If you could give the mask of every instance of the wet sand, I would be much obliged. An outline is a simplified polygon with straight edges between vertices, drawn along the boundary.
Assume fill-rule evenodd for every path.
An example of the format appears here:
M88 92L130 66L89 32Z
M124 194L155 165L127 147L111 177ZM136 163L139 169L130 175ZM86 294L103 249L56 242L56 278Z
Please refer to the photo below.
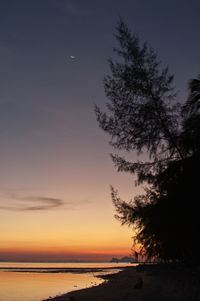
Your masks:
M98 286L86 289L74 291L58 297L47 299L44 301L121 301L196 301L200 300L200 272L199 268L167 265L139 265L141 266L126 268L117 274L102 276L105 282Z

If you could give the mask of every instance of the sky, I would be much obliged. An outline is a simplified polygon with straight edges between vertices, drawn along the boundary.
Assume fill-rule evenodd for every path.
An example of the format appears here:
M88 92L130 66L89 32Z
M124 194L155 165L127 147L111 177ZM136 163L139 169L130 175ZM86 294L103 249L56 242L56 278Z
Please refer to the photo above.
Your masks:
M116 44L113 34L120 15L133 32L137 32L142 41L146 41L154 48L163 64L168 65L170 70L175 76L175 84L178 92L177 101L184 101L187 96L188 80L197 76L200 72L200 58L199 20L200 2L196 0L125 0L83 0L0 0L0 7L0 225L0 260L54 260L58 261L75 259L86 260L105 260L130 254L132 243L132 229L121 225L114 217L115 212L110 195L110 184L118 189L120 196L127 201L143 190L134 186L134 180L129 174L117 173L111 161L109 154L116 151L108 145L109 137L99 129L94 112L95 103L104 109L106 101L103 85L103 79L109 72L108 59L114 55L112 49ZM136 154L129 154L132 160L137 160Z

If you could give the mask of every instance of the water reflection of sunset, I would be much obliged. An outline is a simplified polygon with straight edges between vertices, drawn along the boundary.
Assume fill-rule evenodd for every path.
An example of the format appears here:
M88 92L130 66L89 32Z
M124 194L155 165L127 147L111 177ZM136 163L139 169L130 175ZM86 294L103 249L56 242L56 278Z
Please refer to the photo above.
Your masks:
M91 280L94 284L94 280L97 284L102 282L103 280L96 278L95 279L91 273L78 274L66 273L30 273L8 272L0 272L1 293L0 300L13 301L32 301L41 300L50 296L54 296L58 294L62 294L75 289L75 287L82 288L89 287L91 284Z

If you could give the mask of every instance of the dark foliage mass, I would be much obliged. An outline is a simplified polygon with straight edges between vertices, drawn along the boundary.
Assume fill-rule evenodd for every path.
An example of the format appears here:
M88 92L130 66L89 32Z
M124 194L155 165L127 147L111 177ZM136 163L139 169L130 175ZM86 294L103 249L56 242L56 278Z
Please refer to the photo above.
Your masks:
M134 242L140 246L142 252L149 257L158 257L165 260L184 261L198 261L200 250L198 242L200 230L199 201L200 201L198 185L199 179L200 155L200 76L196 79L191 80L189 84L189 96L183 105L176 102L176 95L173 85L173 76L169 74L168 68L162 68L155 52L147 43L141 44L138 36L131 33L125 23L121 19L118 24L116 38L120 46L114 50L118 57L118 61L109 60L111 74L106 77L104 81L105 92L108 100L106 112L102 112L97 106L96 111L99 126L111 136L110 144L116 149L128 151L136 151L139 159L141 154L146 155L146 161L129 162L123 157L116 155L110 155L118 171L122 171L137 175L137 184L147 183L147 187L142 195L135 197L134 201L126 202L119 198L116 190L112 189L112 197L117 213L117 218L123 223L134 227Z

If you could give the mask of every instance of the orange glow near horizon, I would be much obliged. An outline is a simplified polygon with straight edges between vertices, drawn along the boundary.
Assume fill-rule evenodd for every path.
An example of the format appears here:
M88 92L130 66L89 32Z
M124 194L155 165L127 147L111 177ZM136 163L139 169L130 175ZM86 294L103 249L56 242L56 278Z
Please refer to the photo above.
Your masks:
M125 247L117 249L116 248L110 249L103 248L90 249L92 248L84 249L79 248L79 251L73 250L73 248L70 250L62 248L61 249L53 248L51 249L35 248L29 247L31 248L0 248L0 257L2 261L60 261L77 260L94 261L98 260L100 261L109 260L113 257L121 257L130 255L130 249Z
M59 208L44 210L17 211L5 210L1 210L1 221L3 226L0 238L0 261L46 261L65 261L69 260L102 261L108 261L113 257L129 256L131 254L132 240L133 233L131 228L121 226L119 222L114 218L115 210L111 201L109 188L107 184L111 175L105 173L104 182L99 181L94 192L90 187L90 181L87 188L90 193L88 200L81 201L80 192L73 189L66 191L63 188L61 195L55 194L54 188L49 187L48 194L44 192L37 193L43 195L49 195L53 198L58 198L64 200L64 205ZM116 183L116 186L121 186L122 197L130 200L131 180L128 176L120 177L113 169L112 181ZM74 207L67 207L69 199L76 199ZM107 190L102 188L107 186ZM27 200L28 205L31 201ZM2 201L4 196L1 196Z
M86 245L65 245L65 246L60 243L60 245L55 245L45 244L41 242L35 243L29 243L29 244L21 242L1 242L0 251L0 260L29 260L33 261L42 260L69 260L73 259L80 260L95 260L95 258L99 260L108 260L114 257L119 257L126 256L130 255L131 251L132 243L130 236L127 235L126 240L120 242L116 243L113 238L112 244L108 245L105 241L101 246L101 243L97 244L91 242Z
M85 211L81 210L73 212L59 211L44 213L37 213L37 222L35 222L36 213L27 213L9 212L9 216L14 218L11 220L4 220L4 231L1 235L0 240L0 260L7 261L65 261L69 260L102 261L107 261L114 257L128 256L131 252L132 242L132 231L126 227L122 227L113 217L113 209L110 205L109 213L105 214L103 210L95 215L96 208L91 208ZM87 223L82 221L87 219Z

